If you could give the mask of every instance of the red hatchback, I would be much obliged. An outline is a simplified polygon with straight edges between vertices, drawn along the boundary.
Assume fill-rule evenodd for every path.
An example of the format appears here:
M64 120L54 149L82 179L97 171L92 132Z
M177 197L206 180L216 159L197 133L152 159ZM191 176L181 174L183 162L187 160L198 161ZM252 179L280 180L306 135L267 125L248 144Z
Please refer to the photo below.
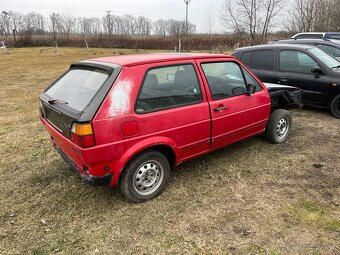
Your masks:
M288 111L281 109L279 104L272 105L270 96L266 87L243 65L235 58L222 55L198 54L148 54L105 57L76 63L40 95L41 119L50 135L54 146L63 158L87 180L94 184L114 186L118 185L124 196L135 202L142 202L155 197L163 191L170 173L170 169L184 161L249 137L264 133L271 142L280 143L286 140L291 127L291 118ZM296 98L292 103L296 104L301 92L288 87Z

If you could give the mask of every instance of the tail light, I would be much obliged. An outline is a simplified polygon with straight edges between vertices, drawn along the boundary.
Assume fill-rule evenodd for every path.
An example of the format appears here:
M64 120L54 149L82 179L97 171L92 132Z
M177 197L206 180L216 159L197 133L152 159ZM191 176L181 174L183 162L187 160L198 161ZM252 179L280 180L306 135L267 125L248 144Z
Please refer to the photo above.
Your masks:
M92 125L89 123L73 123L71 130L71 141L80 146L81 147L85 147L83 148L94 146L95 144L94 134L93 132Z

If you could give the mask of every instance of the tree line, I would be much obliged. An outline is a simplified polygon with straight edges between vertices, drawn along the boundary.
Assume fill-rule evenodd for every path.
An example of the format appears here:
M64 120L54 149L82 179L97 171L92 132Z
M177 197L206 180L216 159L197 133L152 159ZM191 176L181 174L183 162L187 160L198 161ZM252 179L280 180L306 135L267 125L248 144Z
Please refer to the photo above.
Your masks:
M142 16L137 17L130 15L118 16L108 14L102 17L76 17L70 14L51 13L47 19L41 14L35 12L31 12L27 14L22 14L18 12L10 11L2 11L0 18L0 34L3 40L9 36L26 35L37 35L48 34L59 35L65 37L72 35L92 35L107 34L129 36L147 36L152 34L166 36L180 36L189 33L194 33L196 30L196 25L188 22L188 31L186 31L185 21L170 19L160 19L154 22L149 18Z
M65 13L53 13L46 17L39 13L33 12L23 14L18 12L2 10L0 14L0 41L6 41L15 46L23 46L48 45L54 42L67 46L77 46L84 42L99 47L125 47L125 44L135 47L144 46L146 37L149 43L155 44L150 48L163 47L173 47L178 44L178 39L182 38L184 44L189 45L195 41L193 49L218 47L222 44L228 44L228 48L232 43L238 43L239 45L263 43L279 35L287 36L299 32L324 31L340 31L340 0L291 0L289 6L285 0L223 0L218 12L209 7L205 16L204 23L209 40L202 36L195 35L197 26L189 21L187 29L185 21L170 19L159 19L155 21L143 16L136 17L131 15L111 15L110 11L101 17L78 17ZM221 35L212 36L214 27L216 22L221 23L228 34L229 41L221 40ZM154 41L150 40L150 35L158 37ZM144 41L136 43L141 37ZM274 30L276 35L272 36ZM114 39L115 44L111 43Z
M223 0L222 15L221 20L225 26L231 29L237 35L249 35L252 44L265 42L268 38L268 33L279 26L284 30L291 34L300 32L327 31L340 31L340 0L293 0L290 2L283 0Z

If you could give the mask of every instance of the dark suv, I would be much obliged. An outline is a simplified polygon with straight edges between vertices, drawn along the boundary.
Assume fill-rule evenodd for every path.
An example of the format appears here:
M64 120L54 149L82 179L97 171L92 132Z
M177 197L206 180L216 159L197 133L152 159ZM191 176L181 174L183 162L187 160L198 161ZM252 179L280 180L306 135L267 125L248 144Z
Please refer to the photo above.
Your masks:
M340 118L340 62L316 46L308 45L280 44L273 44L269 45L264 45L241 48L237 49L232 55L238 58L250 68L263 82L278 83L284 85L289 85L298 87L303 89L303 103L307 105L326 108L329 108L335 117Z
M285 44L299 44L310 45L314 45L326 52L334 57L338 60L340 60L340 40L322 39L285 39L287 40L282 40L272 41L267 44L278 44L276 43Z

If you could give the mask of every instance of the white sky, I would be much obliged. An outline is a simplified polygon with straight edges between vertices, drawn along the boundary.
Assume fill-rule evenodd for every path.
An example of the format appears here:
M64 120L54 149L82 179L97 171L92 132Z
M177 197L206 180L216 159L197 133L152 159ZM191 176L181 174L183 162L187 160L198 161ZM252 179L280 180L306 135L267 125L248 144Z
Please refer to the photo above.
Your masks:
M43 14L46 17L53 12L58 13L69 13L75 16L94 17L101 17L105 15L107 10L111 10L111 14L116 15L123 15L128 14L136 16L144 16L154 20L161 18L166 19L170 19L185 20L185 5L184 0L80 0L75 1L67 0L28 0L0 0L0 10L10 10L17 11L24 14L33 11ZM199 33L208 31L208 30L205 24L207 19L207 14L210 4L213 10L215 23L213 28L213 32L223 32L224 30L220 22L220 11L223 0L192 0L189 4L189 21L197 25L197 32Z

